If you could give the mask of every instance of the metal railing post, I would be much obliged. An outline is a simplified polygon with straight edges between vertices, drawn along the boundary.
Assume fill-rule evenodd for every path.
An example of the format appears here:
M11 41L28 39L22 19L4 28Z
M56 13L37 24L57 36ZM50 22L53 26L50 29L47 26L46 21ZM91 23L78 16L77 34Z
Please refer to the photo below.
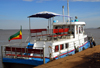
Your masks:
M41 31L42 39L43 41L43 33Z
M5 47L5 58L6 56L6 45ZM2 46L1 49L2 50ZM1 51L1 52L2 52L3 51ZM1 54L2 56L2 53Z
M12 46L11 48L11 57L12 55Z
M40 51L40 55L42 58L41 49Z
M15 58L17 58L17 51L15 46Z
M21 49L21 58L22 56L22 47Z
M2 51L3 47L2 45L1 48L1 59L3 59L3 49Z
M1 56L2 68L4 68L3 65L3 46L1 46Z
M53 28L52 30L52 43L54 40L54 38L53 35L54 37L53 32Z
M45 48L43 46L43 62L45 65Z
M26 53L26 45L25 47L25 55Z
M46 38L48 42L48 37L49 35L46 30Z
M28 47L27 50L27 57L29 60L28 53Z

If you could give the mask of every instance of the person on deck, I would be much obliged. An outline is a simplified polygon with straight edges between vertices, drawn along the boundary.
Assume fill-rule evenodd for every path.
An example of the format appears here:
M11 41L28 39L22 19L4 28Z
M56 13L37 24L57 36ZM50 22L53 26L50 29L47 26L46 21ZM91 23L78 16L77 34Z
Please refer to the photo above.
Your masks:
M78 22L77 16L75 16L75 22Z

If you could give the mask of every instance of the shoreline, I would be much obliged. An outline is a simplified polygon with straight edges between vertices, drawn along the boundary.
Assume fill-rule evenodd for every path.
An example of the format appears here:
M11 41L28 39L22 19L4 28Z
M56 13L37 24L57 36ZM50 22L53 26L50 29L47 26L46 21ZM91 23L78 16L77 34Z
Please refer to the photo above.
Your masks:
M65 67L70 68L100 68L100 45L98 45L92 48L89 48L83 51L77 53L71 56L66 57L56 60L50 62L46 64L45 64L35 67L32 68L67 68Z

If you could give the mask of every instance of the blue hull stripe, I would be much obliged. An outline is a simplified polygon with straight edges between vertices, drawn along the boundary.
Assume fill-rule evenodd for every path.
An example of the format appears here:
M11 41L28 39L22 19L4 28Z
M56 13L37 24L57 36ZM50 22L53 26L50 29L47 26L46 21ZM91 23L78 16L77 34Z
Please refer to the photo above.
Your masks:
M41 59L38 58L38 60L34 59L33 60L31 59L20 59L8 58L3 58L3 62L9 63L13 63L24 64L33 65L37 66L43 64L43 59L39 58ZM49 59L45 59L45 63L49 62L50 60Z
M75 54L75 49L72 50L68 52L66 52L60 55L61 58L62 56L62 58L67 56L71 54L71 55L74 54ZM86 43L79 47L79 50L80 52L84 46L86 50L90 45L89 46L89 42L86 42ZM57 60L59 56L55 56L55 57ZM81 47L81 50L80 49Z

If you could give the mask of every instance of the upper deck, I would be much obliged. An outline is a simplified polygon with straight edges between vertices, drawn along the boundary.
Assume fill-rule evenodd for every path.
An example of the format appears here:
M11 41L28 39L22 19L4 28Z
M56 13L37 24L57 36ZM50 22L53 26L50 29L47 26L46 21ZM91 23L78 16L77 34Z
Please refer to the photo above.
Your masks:
M29 28L30 30L29 41L32 41L30 40L35 41L33 40L37 41L44 41L49 42L47 41L51 42L54 41L52 42L62 40L64 39L65 41L65 39L78 38L80 34L80 37L84 35L84 31L83 27L85 24L85 22L81 22L77 20L75 20L75 21L71 19L73 17L67 16L66 16L59 14L51 12L43 11L45 12L40 12L36 14L29 16L28 18L34 18L34 17L39 18L43 18L48 19L48 23L47 28L43 29L31 29L30 24L30 19L29 20ZM56 20L53 18L57 16L66 17L70 18L69 22L53 22ZM32 38L33 36L33 39Z

